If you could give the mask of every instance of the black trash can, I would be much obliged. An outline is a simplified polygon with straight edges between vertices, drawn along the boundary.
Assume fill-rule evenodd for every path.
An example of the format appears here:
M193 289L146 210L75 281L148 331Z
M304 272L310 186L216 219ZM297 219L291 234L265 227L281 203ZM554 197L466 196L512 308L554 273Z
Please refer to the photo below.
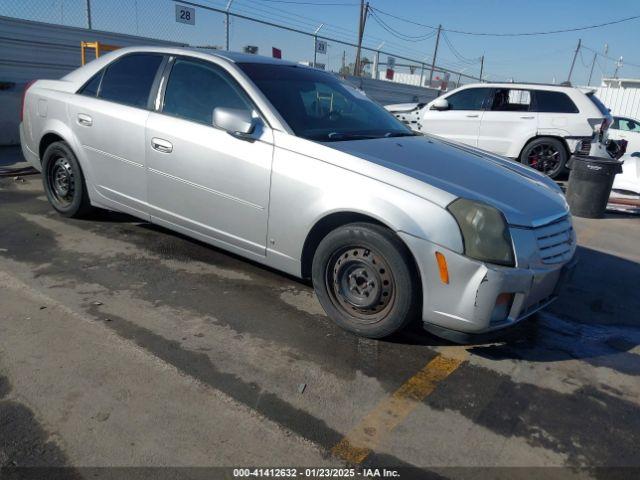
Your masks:
M579 217L592 218L602 218L606 209L615 175L622 171L622 162L612 159L607 159L596 157L583 157L573 156L567 164L570 172L566 194L566 198L572 214Z

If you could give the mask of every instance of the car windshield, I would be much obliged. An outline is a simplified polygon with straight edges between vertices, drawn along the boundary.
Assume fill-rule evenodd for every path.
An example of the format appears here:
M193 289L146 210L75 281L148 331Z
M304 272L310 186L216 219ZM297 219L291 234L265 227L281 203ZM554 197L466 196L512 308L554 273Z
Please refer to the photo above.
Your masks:
M398 136L411 136L415 134L382 107L368 98L364 93L341 81L332 74L314 69L292 65L285 65L250 63L240 63L240 68L246 73L278 111L297 136L316 141L338 141L357 140Z

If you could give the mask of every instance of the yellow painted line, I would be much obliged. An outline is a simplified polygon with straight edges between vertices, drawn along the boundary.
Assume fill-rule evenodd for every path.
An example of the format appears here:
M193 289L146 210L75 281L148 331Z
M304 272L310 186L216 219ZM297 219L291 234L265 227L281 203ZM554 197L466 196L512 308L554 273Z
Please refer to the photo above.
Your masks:
M376 448L382 438L394 429L429 395L434 391L438 384L456 370L468 358L468 352L461 347L445 347L440 349L440 353L392 394L381 402L372 410L337 444L331 450L332 454L352 464L360 464Z

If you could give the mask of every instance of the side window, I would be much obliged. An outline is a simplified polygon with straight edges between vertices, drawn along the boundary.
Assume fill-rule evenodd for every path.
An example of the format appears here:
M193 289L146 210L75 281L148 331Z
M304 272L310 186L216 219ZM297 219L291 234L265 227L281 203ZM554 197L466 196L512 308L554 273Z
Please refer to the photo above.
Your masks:
M172 115L211 126L214 107L221 107L252 110L252 106L244 93L222 68L210 63L185 59L177 59L172 67L164 96L163 113Z
M78 92L80 94L93 97L97 96L100 83L104 70L101 70L92 77Z
M486 88L472 88L463 90L448 97L446 99L449 104L449 110L482 110L490 89Z
M624 131L635 132L640 132L640 124L630 119L621 118L619 124L620 122L620 130Z
M506 89L496 89L495 91L491 108L492 111L501 111L526 112L530 110L531 104L531 92L527 90L510 89L504 88Z
M157 54L131 54L113 62L105 70L100 87L99 98L136 107L146 108L151 88L158 69L164 56Z
M535 92L536 108L536 112L549 113L579 113L578 109L572 100L565 93L552 91L544 91L540 90Z
M618 130L620 129L620 120L618 117L614 117L613 121L610 127L608 128Z

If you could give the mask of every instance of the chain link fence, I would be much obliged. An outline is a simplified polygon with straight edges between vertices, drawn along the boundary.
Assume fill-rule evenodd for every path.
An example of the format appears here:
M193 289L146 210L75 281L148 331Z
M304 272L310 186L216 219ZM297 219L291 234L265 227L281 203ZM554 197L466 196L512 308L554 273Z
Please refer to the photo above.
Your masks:
M226 0L201 0L180 2L168 0L0 0L0 16L29 20L168 41L200 47L241 51L257 47L257 53L268 56L280 53L283 59L311 65L344 75L354 75L357 44L319 30L318 34L310 23L305 27L291 27L284 24L287 17L282 17L279 23L277 14L260 18L251 15L251 9L236 7L226 8ZM394 52L373 48L366 44L361 51L362 67L360 76L419 86L441 87L443 82L448 83L448 88L480 80L471 74L436 66L432 75L430 62L426 59L416 60ZM178 21L179 9L189 12L189 21ZM339 32L334 27L330 32Z

